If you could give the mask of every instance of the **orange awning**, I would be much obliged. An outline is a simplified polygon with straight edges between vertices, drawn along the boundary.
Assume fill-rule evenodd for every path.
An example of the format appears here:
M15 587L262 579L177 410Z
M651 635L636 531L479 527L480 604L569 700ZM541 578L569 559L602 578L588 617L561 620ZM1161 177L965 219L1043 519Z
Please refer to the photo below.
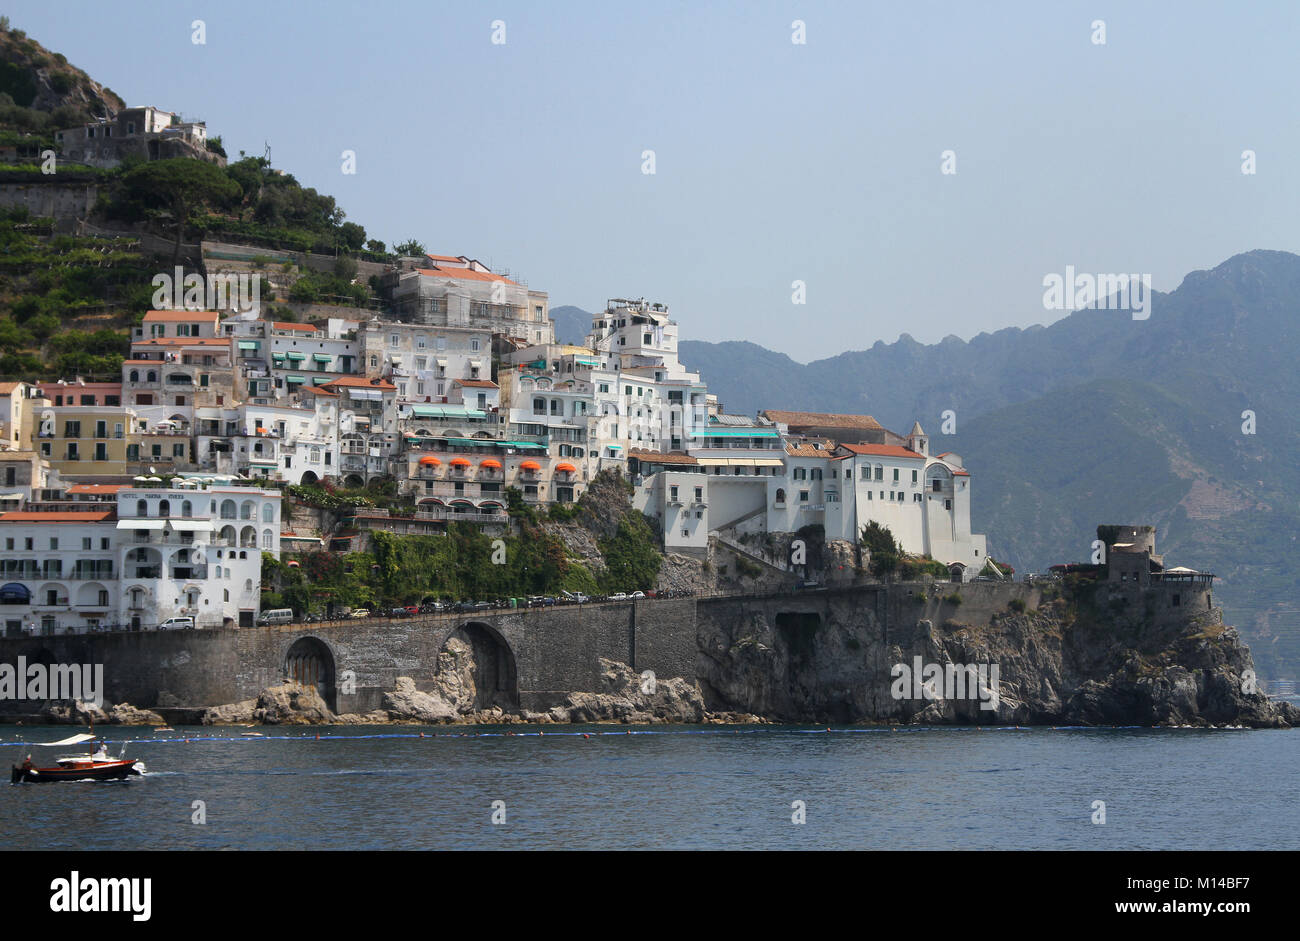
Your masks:
M576 472L576 467L570 463L563 462L555 466L555 471L568 472Z
M519 465L521 469L526 470L534 470L532 471L540 470L540 465L538 462L530 460L526 460Z
M462 457L458 457L451 460L450 465L458 467L467 467L472 466L472 462Z
M419 462L421 465L430 466L440 466L441 462L438 457L431 455L427 455L420 457Z
M499 469L503 467L500 461L493 459L488 459L481 461L480 466L484 468Z

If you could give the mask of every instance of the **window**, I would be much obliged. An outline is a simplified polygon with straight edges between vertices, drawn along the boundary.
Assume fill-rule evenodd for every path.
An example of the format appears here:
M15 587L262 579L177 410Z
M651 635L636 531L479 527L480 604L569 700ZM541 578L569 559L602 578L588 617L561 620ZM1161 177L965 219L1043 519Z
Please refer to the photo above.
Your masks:
M911 479L914 484L918 482L918 470L913 469L911 473Z
M809 500L809 490L800 490L800 503L807 503Z
M92 549L92 541L93 541L91 537L82 537L82 551L88 551Z
M470 343L470 349L472 352L476 352L480 350L480 340L477 338L471 338Z
M786 494L784 488L779 488L776 490L775 501L778 504L783 504L786 499Z
M883 481L883 467L880 465L875 465L875 475L874 479L877 481Z
M94 460L99 461L104 461L108 460L107 447L105 443L100 442L95 444L95 453Z
M80 421L69 420L65 422L64 438L80 438Z
M58 537L51 537L49 541L49 546L50 550L57 550L59 546L58 545Z
M898 468L894 468L892 478L895 483L899 482L899 474L900 472Z
M952 510L952 503L951 499L945 499L944 506L945 510Z

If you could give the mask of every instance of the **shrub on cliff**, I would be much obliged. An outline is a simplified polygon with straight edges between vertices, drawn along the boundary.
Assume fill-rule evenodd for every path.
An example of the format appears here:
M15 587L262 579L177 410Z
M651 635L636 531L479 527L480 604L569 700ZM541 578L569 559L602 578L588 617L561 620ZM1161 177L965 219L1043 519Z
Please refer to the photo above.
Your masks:
M903 556L902 546L894 537L889 528L873 520L863 526L859 536L859 546L869 552L871 573L878 576L883 576L894 572Z
M599 540L599 546L607 567L599 580L602 592L611 593L650 589L654 586L663 559L653 532L642 513L630 511L623 515L614 536Z

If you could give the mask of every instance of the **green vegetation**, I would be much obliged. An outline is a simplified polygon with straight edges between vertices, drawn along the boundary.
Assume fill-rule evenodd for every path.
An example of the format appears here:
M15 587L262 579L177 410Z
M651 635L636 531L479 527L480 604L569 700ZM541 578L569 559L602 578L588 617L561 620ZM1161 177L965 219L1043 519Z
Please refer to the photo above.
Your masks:
M628 510L621 518L615 536L598 541L607 569L599 579L600 590L605 593L627 592L653 588L663 559L653 532L642 513Z
M736 554L736 568L737 574L743 577L747 577L756 578L762 575L764 570L761 566L742 556Z
M1022 598L1014 598L1008 603L1008 607L1013 611L1017 613L1024 613L1026 609L1026 605Z
M954 606L960 606L963 600L959 593L954 592L950 594L943 596L943 602Z
M897 568L904 553L901 545L887 527L873 520L864 525L859 536L859 545L869 552L871 573L878 576L884 576L891 573Z

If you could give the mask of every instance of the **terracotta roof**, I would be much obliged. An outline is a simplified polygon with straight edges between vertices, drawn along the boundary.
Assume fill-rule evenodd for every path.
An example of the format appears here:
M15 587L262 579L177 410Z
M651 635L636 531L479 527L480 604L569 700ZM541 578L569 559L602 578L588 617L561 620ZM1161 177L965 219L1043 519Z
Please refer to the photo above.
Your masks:
M68 488L68 493L73 494L114 494L128 486L124 484L77 484Z
M797 445L791 444L787 444L785 450L787 455L798 457L809 457L828 458L832 456L833 449L827 448L817 448L812 445L806 444Z
M220 318L217 311L160 310L150 310L143 318L143 323L172 322L216 321Z
M647 463L677 464L686 465L697 465L699 461L694 457L682 454L665 454L660 452L637 449L633 449L628 454L629 458L635 458Z
M466 380L458 379L454 383L465 387L484 388L500 388L497 384L489 380L480 380L470 379Z
M359 376L345 376L322 385L320 388L341 387L357 387L374 388L384 390L396 390L395 385L383 379L371 379Z
M161 360L143 359L129 359L123 361L123 365L148 365L161 366L166 365L165 361Z
M329 396L339 396L338 392L318 386L303 386L300 390L300 392L304 392Z
M466 263L468 259L458 256L447 256L437 255L429 253L425 253L425 257L427 257L434 261L457 262Z
M48 523L85 522L100 522L115 516L116 510L109 511L69 512L11 511L0 515L0 523L41 522Z
M882 426L872 416L776 410L764 410L760 413L772 421L783 423L789 426L841 427L859 429L882 430Z
M304 331L314 332L318 330L316 326L308 324L301 324L289 322L272 322L272 327L275 329Z
M10 394L23 384L22 382L0 382L0 395L5 395Z
M840 447L854 454L871 456L896 457L912 459L924 459L924 455L907 448L895 445L855 444L841 444Z
M474 271L466 268L436 268L428 268L416 269L419 274L431 277L444 277L465 280L500 282L513 285L515 282L501 275L489 272Z
M970 476L969 472L962 469L958 469L951 472L956 476Z

